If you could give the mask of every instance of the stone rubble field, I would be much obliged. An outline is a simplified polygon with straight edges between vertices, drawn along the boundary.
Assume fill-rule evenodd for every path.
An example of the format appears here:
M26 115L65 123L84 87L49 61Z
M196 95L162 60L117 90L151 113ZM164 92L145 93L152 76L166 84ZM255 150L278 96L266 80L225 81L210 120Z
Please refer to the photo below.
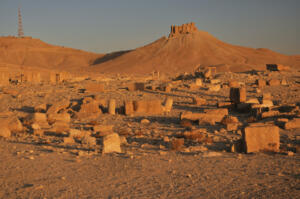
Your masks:
M22 74L12 77L2 73L0 82L0 198L203 198L296 198L300 193L300 72L278 65L267 65L265 70L239 73L223 72L216 72L215 68L210 67L172 77L166 77L156 72L148 76L92 76L74 77L70 75L57 73L45 79L37 73Z

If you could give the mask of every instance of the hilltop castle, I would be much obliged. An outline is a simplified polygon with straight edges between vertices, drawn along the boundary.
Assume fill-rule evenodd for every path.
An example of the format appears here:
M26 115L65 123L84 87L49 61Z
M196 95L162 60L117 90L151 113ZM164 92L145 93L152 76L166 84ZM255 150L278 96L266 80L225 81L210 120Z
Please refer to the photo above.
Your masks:
M169 36L169 38L175 37L181 34L187 34L191 33L196 32L198 31L197 27L196 27L194 22L192 22L190 23L184 24L180 26L173 25L171 26L171 30Z

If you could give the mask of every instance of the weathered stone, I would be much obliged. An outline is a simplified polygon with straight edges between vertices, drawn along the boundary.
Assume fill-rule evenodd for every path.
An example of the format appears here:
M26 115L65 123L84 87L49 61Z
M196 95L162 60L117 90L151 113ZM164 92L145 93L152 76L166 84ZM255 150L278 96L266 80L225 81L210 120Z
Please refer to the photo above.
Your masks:
M82 131L78 129L69 129L68 133L69 131L69 137L77 138L78 139L83 137L86 133L85 131Z
M217 109L206 109L202 110L204 111L204 113L208 114L219 115L225 117L223 116L228 115L228 109L224 108L221 108Z
M265 118L278 116L279 115L279 111L272 110L270 111L264 112L261 114L261 118Z
M230 88L230 98L231 102L236 103L234 104L238 104L246 101L246 88L244 87L240 88Z
M250 126L245 128L243 132L243 140L246 154L247 153L257 152L264 151L269 151L278 152L279 150L280 142L279 129L277 126L269 125L261 125L263 126L257 125L259 126Z
M53 123L52 124L57 122L58 124L58 122L63 123L70 123L71 118L69 114L67 113L61 113L57 114L47 114L48 120L49 123Z
M125 111L125 115L130 115L134 114L134 108L133 101L125 101L124 103Z
M131 91L144 91L145 87L145 85L146 84L137 82L135 83L129 84L128 86L128 90Z
M75 141L73 137L64 137L64 144L75 144Z
M107 135L103 137L103 148L102 153L111 153L115 152L120 153L122 152L120 147L121 143L119 135L117 133L113 133L108 135Z
M109 132L109 133L113 132L113 127L115 126L111 125L97 125L93 127L94 132Z
M155 114L161 114L163 111L162 105L160 100L139 100L137 101L133 101L134 109L135 113Z
M198 106L206 105L207 102L206 99L198 97L194 97L192 98L193 102L192 103Z
M284 86L288 85L288 83L286 79L282 79L281 81L281 85L285 85Z
M231 107L232 103L231 105L231 102L218 102L217 106L219 107L217 108L227 108Z
M262 99L265 100L272 100L272 98L271 93L263 93Z
M116 100L114 99L110 99L109 101L108 112L109 114L114 115L115 115L116 107Z
M19 119L17 117L13 116L7 116L9 117L1 118L0 119L0 127L5 128L5 127L9 129L11 133L17 133L23 131L23 126Z
M91 135L87 135L83 136L81 140L81 144L87 145L91 147L94 146L96 146L96 138L94 137L89 136Z
M212 84L217 84L221 83L221 80L219 79L211 79L208 81Z
M144 118L144 119L141 120L141 124L150 124L150 121L149 120Z
M175 138L173 139L172 140L170 144L171 144L171 149L177 151L183 150L182 149L184 146L184 139L182 138Z
M103 92L105 91L104 84L100 83L89 83L84 86L85 90L85 92L90 93L96 93Z
M81 105L80 108L79 112L76 114L78 118L92 118L90 117L96 118L100 115L102 114L102 110L99 107L99 105L97 101L96 100L92 100L88 102Z
M70 103L70 101L68 100L63 100L65 101L58 102L54 104L47 110L47 114L51 114L58 113L60 111L65 109L69 107Z
M291 69L289 68L291 67L280 64L266 64L266 66L267 70L274 71L288 71Z
M0 137L9 138L11 136L11 132L8 127L4 126L0 126Z
M201 87L195 84L196 83L192 83L188 85L189 90L190 90L194 91L199 89Z
M273 101L271 100L267 100L263 99L262 102L261 106L262 104L263 106L264 107L272 107L273 105Z
M238 123L239 122L237 117L227 115L222 119L221 123L224 125L232 123Z
M229 131L236 131L238 128L239 124L237 123L230 123L226 124L226 130Z
M195 85L199 86L200 88L202 85L202 79L198 78L196 78L195 81Z
M240 87L240 85L238 81L236 80L232 80L230 81L229 81L228 85L230 86L228 87L236 88Z
M294 118L294 119L285 123L284 126L285 129L295 129L300 128L300 118Z
M208 87L208 91L215 92L216 92L220 91L221 87L218 83L217 85L209 85Z
M167 97L164 104L164 111L166 112L170 112L172 109L173 103L173 99L171 97Z
M250 104L260 104L259 100L256 98L250 98L252 99L248 99L245 103Z
M268 83L269 86L279 86L281 84L280 80L276 79L271 79L273 80L269 80Z
M220 111L221 112L216 111L212 111L208 113L201 113L183 112L181 113L180 118L182 120L186 119L189 120L194 121L198 121L199 123L199 125L204 125L208 124L213 125L216 123L214 122L221 122L221 121L225 115L225 110L224 112ZM227 113L228 115L228 110Z
M47 104L40 104L34 107L34 111L37 112L45 113L47 109Z
M262 88L266 86L266 81L262 79L258 79L256 82L257 86L260 88Z

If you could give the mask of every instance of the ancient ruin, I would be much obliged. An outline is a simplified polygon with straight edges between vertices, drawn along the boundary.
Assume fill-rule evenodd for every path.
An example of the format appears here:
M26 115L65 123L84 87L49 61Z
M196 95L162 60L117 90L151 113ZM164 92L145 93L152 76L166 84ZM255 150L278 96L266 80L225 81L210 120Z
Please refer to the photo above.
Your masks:
M190 22L192 23L183 24L179 26L175 25L173 25L171 26L171 30L169 36L169 38L177 37L177 36L185 34L189 34L195 32L199 31L198 30L194 22Z

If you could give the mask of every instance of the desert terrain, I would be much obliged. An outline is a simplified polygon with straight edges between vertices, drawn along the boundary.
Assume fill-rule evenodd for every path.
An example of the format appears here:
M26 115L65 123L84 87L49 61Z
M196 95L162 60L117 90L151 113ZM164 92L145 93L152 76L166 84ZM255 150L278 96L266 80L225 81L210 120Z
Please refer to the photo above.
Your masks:
M300 55L290 56L280 54L267 49L254 49L228 44L217 39L209 33L198 30L193 22L179 26L172 26L168 37L163 37L152 43L136 49L104 54L99 54L52 45L33 38L0 37L0 198L299 198L300 191Z

